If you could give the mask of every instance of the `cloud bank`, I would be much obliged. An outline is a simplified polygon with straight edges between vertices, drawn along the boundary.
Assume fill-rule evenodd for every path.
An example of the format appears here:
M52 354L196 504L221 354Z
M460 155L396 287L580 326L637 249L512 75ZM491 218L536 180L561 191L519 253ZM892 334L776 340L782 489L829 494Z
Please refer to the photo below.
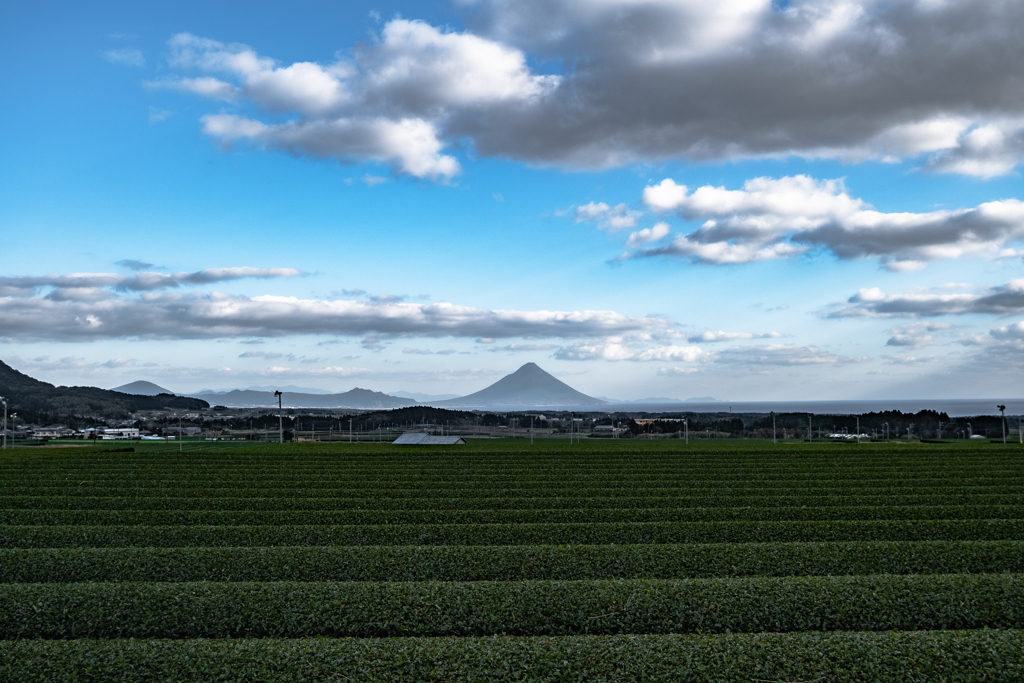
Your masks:
M300 334L337 335L364 335L378 345L380 336L468 337L492 339L518 337L559 338L585 338L668 329L670 322L656 317L630 317L611 311L546 311L485 310L448 303L408 303L397 297L377 297L368 301L309 299L268 295L251 297L216 293L205 294L156 291L183 283L204 284L242 277L290 277L299 273L291 269L226 268L170 276L151 273L128 277L110 274L80 274L0 279L0 338L21 341L41 340L76 341L121 338L191 339L254 337L276 337ZM36 291L45 286L53 289L46 296Z
M863 200L849 196L840 180L820 180L801 175L776 179L762 177L746 181L741 189L733 190L707 185L692 190L669 179L645 188L642 201L655 212L676 214L681 220L703 222L697 230L672 237L668 242L643 248L619 258L667 256L716 265L743 263L786 258L819 249L842 259L876 258L890 271L921 269L928 261L972 255L1003 257L1019 255L1008 244L1024 239L1024 202L1012 199L984 203L974 208L916 213L886 213L875 210ZM636 247L651 239L631 239L627 246ZM664 229L650 238L668 237L669 231Z
M850 161L920 159L927 170L987 177L1009 173L1024 159L1024 90L1020 87L1024 48L1017 29L1024 24L1024 5L1018 2L918 0L721 0L717 2L666 0L484 0L462 3L466 30L443 30L415 20L393 19L368 43L338 48L352 56L325 63L310 61L281 64L249 47L181 33L170 39L172 76L150 85L192 93L240 110L204 116L203 131L222 144L244 142L265 149L355 163L372 160L389 165L398 173L445 182L460 172L460 164L448 150L466 141L478 155L511 159L535 165L590 169L670 159L715 160L793 155Z
M979 314L986 315L1011 315L1024 313L1024 279L1016 279L999 286L989 287L977 292L967 293L931 289L903 294L890 295L877 288L865 288L849 298L845 304L834 305L824 315L829 318L872 317L903 317L908 318Z

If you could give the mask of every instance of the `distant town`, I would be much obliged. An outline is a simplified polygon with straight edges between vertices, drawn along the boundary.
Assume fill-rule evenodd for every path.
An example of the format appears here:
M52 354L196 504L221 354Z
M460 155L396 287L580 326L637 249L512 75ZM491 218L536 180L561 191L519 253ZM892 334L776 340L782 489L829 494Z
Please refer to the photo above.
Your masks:
M140 381L111 390L88 387L58 387L33 379L0 362L0 380L6 409L3 436L8 445L36 445L65 442L127 441L194 442L201 441L394 442L407 432L467 438L708 439L753 438L780 440L885 440L1001 439L1022 440L1021 419L1000 415L953 416L937 410L895 411L818 415L802 412L747 412L718 409L687 410L685 403L662 410L631 410L582 394L530 362L476 394L419 404L416 400L358 388L342 394L280 393L280 409L269 391L240 390L192 397L176 396L154 384Z

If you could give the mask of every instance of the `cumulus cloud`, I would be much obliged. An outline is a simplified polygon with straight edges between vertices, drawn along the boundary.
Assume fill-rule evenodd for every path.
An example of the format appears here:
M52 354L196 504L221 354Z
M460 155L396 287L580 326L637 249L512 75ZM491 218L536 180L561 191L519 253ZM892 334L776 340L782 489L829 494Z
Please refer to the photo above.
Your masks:
M1007 326L999 327L993 329L989 332L993 338L1003 340L1024 340L1024 320Z
M978 254L999 258L1006 254L1008 242L1024 239L1024 202L1014 199L988 202L973 208L916 213L886 213L877 211L861 199L850 197L840 180L818 180L802 175L777 179L761 177L748 180L739 191L722 187L704 186L692 190L669 179L644 189L643 202L655 212L673 212L686 221L702 221L702 225L692 232L674 237L667 245L627 253L624 258L674 256L711 264L741 263L786 258L819 248L841 259L878 258L887 269L895 271L917 270L932 260Z
M397 172L446 181L460 169L444 148L467 142L478 155L567 168L603 168L669 159L712 160L782 156L889 161L920 157L926 169L987 177L1011 171L1022 160L1024 103L1017 66L1024 61L1024 49L1014 28L1024 23L1021 3L963 0L959 2L848 0L722 0L715 2L668 0L480 0L459 3L467 30L442 30L417 20L394 19L366 44L336 46L347 58L321 63L307 60L283 65L249 47L180 33L169 41L175 74L165 85L223 102L255 105L260 119L208 120L207 135L228 141L245 140L263 148L354 162L370 159L390 164ZM423 147L403 157L386 133L406 121L399 134L417 130ZM297 118L285 124L268 122L281 112ZM542 64L562 73L537 73L529 64Z
M223 43L189 34L178 34L171 38L171 65L182 71L199 71L200 76L177 76L149 84L154 87L172 88L217 100L250 102L266 113L293 113L294 119L277 123L225 113L203 116L203 132L225 145L241 141L271 150L356 163L367 160L388 164L398 173L436 180L447 180L461 172L455 157L443 153L442 132L455 114L493 105L524 105L550 91L560 80L558 76L532 74L521 51L466 33L445 32L421 22L397 19L387 23L377 41L355 48L355 58L325 65L302 61L284 67L244 45Z
M887 346L906 347L916 349L931 345L935 342L934 337L929 332L942 331L952 329L952 325L948 323L923 323L911 325L893 327L891 331L892 335L886 343Z
M470 24L481 34L573 67L559 88L528 114L516 111L474 129L480 151L538 162L591 168L670 158L715 159L793 154L813 158L893 160L966 148L971 130L1021 116L1024 97L1017 85L1024 50L1011 27L1024 23L1024 6L972 0L953 2L846 0L775 2L768 0L728 0L717 2L607 0L599 3L559 0L493 0L473 3ZM986 175L1007 170L1007 165L958 165L936 160L934 170ZM1012 164L1021 161L1021 151L996 143Z
M627 246L631 248L635 248L641 245L660 240L669 234L670 228L668 224L664 222L660 222L649 228L647 228L631 233L627 242Z
M591 202L585 205L578 206L575 211L575 222L597 221L601 228L614 231L635 227L639 217L643 215L640 211L631 210L626 204L621 203L613 207L603 202Z
M487 310L447 303L410 303L388 297L370 301L309 299L268 295L250 297L216 293L204 294L161 291L171 287L155 272L150 279L127 278L111 274L82 274L0 278L0 318L5 338L25 341L42 339L73 341L120 338L192 339L274 337L303 334L364 336L363 345L378 350L386 336L464 337L486 339L519 337L550 338L590 338L667 329L671 323L657 317L630 317L611 311L545 311ZM240 277L285 277L299 274L291 269L225 268L186 273L174 283L210 283ZM44 297L35 290L43 286L56 288Z
M943 288L935 288L894 295L887 294L878 288L864 288L848 299L846 303L833 305L824 313L825 317L834 318L859 317L901 317L910 318L976 314L999 315L1012 315L1024 312L1024 279L1015 279L1004 284L974 292L950 292Z
M688 337L687 341L691 343L711 343L741 340L778 338L782 337L781 333L775 332L760 333L742 332L706 331L700 334Z

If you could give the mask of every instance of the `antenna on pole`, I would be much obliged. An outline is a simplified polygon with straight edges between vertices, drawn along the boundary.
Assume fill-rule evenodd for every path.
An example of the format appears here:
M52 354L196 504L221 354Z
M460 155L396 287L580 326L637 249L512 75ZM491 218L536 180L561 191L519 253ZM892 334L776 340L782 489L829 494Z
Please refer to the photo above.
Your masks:
M1002 427L1002 442L1007 443L1007 409L1006 405L996 405L995 408L999 409L999 416L1000 414L999 422ZM7 429L7 419L4 417L4 429Z
M282 414L283 410L282 405L282 399L283 393L280 391L275 391L274 396L278 398L279 402L279 443L283 444L283 418Z

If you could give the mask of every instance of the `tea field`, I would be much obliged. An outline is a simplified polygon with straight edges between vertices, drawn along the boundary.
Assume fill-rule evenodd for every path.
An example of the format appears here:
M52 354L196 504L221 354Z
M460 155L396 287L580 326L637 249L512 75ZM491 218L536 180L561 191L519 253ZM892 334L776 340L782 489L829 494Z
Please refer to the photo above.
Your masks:
M806 444L727 440L700 442L593 441L580 444L495 440L458 447L397 447L386 444L310 444L219 447L182 453L164 447L21 449L0 454L0 680L9 681L700 681L1024 681L1024 449L1018 444Z

